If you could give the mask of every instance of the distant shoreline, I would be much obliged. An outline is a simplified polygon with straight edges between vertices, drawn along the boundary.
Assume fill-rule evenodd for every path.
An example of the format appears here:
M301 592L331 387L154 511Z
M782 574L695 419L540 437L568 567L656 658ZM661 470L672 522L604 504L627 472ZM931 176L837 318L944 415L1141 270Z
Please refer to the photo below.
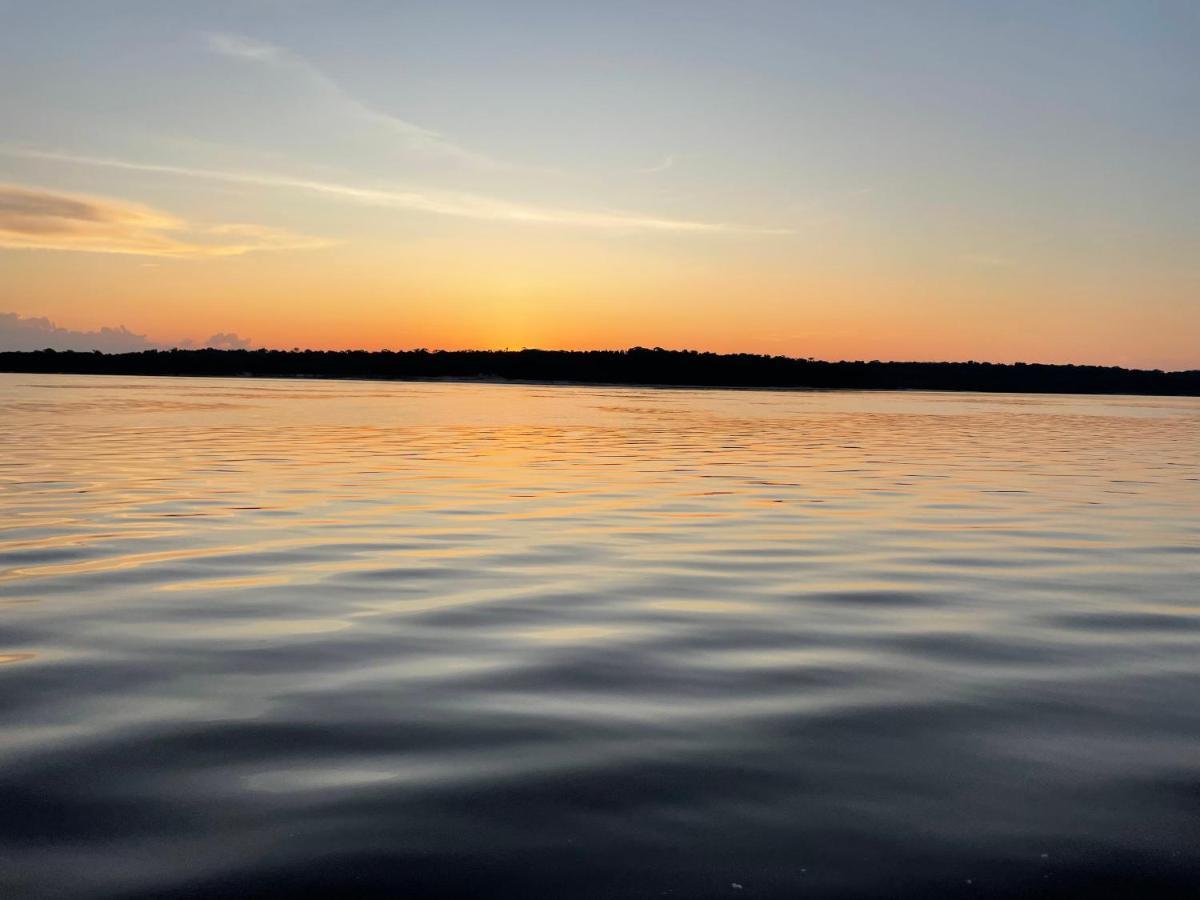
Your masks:
M833 390L912 390L1051 394L1117 394L1151 396L1200 396L1200 370L1173 372L1106 367L1047 364L958 362L832 362L790 357L636 348L616 351L391 351L155 350L117 354L49 350L0 352L0 371L10 373L198 377L259 377L299 379L478 383L694 389Z

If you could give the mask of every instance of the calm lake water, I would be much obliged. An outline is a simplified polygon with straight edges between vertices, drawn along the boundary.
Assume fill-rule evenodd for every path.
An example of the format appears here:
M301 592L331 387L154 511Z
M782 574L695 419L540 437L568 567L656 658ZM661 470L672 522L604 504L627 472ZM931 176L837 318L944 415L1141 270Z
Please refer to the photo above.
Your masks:
M440 897L554 898L1196 896L1200 888L1200 400L1132 397L702 391L539 386L0 375L0 896L17 898Z

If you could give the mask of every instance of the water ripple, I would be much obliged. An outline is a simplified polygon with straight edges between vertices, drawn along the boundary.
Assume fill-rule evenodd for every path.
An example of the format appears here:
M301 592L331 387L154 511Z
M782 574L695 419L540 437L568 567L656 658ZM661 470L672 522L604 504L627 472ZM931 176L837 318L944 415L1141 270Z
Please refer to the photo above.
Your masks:
M698 391L475 385L1 376L0 400L0 896L43 898L594 897L1194 896L1200 864L1200 600L1200 401L1164 398Z

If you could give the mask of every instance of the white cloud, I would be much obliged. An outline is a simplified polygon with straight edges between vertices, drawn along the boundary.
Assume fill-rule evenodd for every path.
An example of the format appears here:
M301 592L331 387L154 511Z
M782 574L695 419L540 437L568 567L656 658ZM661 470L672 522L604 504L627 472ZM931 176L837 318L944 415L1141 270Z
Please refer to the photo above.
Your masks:
M657 164L652 166L633 170L640 174L651 174L658 173L672 169L675 165L677 161L675 155L667 155Z
M276 62L282 59L283 54L279 48L269 44L258 42L242 36L220 33L211 33L205 36L210 49L214 52L235 58L260 62Z

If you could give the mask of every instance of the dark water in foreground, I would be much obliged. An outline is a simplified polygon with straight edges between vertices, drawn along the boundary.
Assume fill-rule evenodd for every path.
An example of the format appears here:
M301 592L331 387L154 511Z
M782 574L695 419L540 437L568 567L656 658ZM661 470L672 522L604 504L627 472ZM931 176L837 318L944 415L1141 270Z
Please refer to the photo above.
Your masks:
M783 897L1196 896L1200 891L1200 401L1182 399L669 391L542 387L1 376L0 381L0 897Z

